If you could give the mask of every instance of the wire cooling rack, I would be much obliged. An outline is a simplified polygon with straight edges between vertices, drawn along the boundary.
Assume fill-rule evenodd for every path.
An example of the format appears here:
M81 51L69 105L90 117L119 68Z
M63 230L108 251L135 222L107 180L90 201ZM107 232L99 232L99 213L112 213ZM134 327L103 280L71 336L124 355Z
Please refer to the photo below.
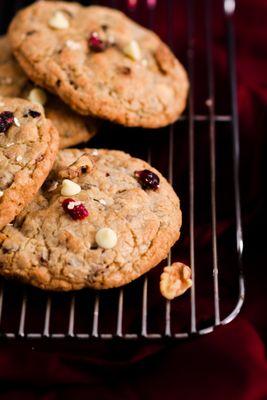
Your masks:
M210 0L196 1L192 0L182 1L137 0L115 1L93 2L121 9L136 20L156 31L161 27L161 34L177 54L187 68L191 86L187 111L174 125L155 131L129 129L107 125L101 134L90 142L90 146L122 149L136 156L147 159L167 177L181 197L184 223L181 240L175 245L167 260L144 276L123 288L101 292L86 290L75 293L59 294L42 292L36 289L1 280L0 301L0 334L2 338L51 339L77 338L82 339L139 339L183 338L209 333L219 326L231 322L238 314L243 304L245 291L241 260L243 248L239 186L239 140L235 67L234 29L232 20L235 10L235 1L229 0L214 2ZM161 266L174 260L183 260L191 266L193 283L191 291L172 302L164 300L159 293L159 277L162 270ZM217 34L213 25L214 18L219 18L223 26L224 34L221 41L229 73L226 77L221 75L214 61L214 38ZM13 14L28 2L16 1L1 4L0 26L5 27ZM228 98L220 99L222 85L229 94ZM199 42L195 39L199 36L203 38L200 58ZM182 25L182 36L177 37L177 29ZM179 18L180 12L185 18Z

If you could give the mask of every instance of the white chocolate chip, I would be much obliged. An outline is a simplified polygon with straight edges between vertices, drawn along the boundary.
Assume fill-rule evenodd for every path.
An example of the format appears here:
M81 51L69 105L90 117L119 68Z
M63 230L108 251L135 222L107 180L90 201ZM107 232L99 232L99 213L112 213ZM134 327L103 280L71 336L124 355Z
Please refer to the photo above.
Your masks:
M66 46L71 49L73 50L77 50L81 49L81 44L72 40L67 40L66 42Z
M106 201L104 199L100 199L99 202L100 204L105 205L106 205Z
M70 28L69 27L69 22L66 16L66 14L60 11L56 11L53 16L52 16L48 22L49 26L55 29L60 29L58 30Z
M140 60L142 55L140 47L137 41L133 40L128 44L123 49L124 54L133 60L136 61Z
M18 127L20 127L20 123L17 117L14 117L14 124Z
M35 88L31 90L28 96L28 99L32 102L36 104L38 104L45 105L47 101L47 96L44 90L43 90L39 88Z
M76 183L68 179L64 179L62 183L61 194L61 195L66 196L72 196L77 194L81 192L81 186Z
M96 243L101 247L105 249L110 249L116 246L117 242L117 235L112 229L108 228L100 228L96 234L95 239Z
M98 151L99 150L95 149L91 151L93 152L91 153L93 156L97 156L98 155Z
M22 161L23 157L20 155L19 154L16 158L17 163L18 162Z
M4 191L1 191L0 189L0 196L1 198L4 194Z
M71 203L70 201L67 207L70 211L71 210L75 208L77 206L81 205L81 202L79 201L72 201Z

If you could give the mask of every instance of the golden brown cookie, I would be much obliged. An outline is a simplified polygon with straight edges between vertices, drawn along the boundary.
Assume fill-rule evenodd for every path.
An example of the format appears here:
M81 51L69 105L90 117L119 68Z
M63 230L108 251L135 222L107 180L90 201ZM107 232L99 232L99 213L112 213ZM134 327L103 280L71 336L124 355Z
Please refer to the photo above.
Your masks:
M51 94L40 92L40 89L36 89L33 84L30 83L28 78L15 59L12 54L11 49L6 36L0 37L0 95L11 97L22 97L28 99L32 97L35 101L38 101L38 92L43 94L46 116L51 119L58 131L60 136L60 148L63 148L76 145L83 142L86 142L94 136L98 127L98 123L95 119L88 117L83 117L72 110L59 99ZM38 102L42 102L42 97Z
M170 248L180 236L181 213L177 196L170 185L160 173L145 162L120 151L67 149L60 151L52 172L39 193L31 203L16 219L13 226L8 226L1 232L0 263L0 274L9 277L14 277L41 288L55 290L74 290L86 287L101 289L116 287L126 284L148 271L166 257Z
M152 128L164 126L176 120L185 108L188 89L188 80L185 70L170 50L156 34L140 26L128 18L122 13L113 9L97 6L84 7L76 3L67 2L39 1L17 13L9 28L9 38L15 55L23 68L35 83L55 93L80 114L96 116L129 126L138 126Z
M44 181L51 169L58 150L58 133L49 120L45 118L43 108L40 106L21 99L0 97L0 230L15 218L15 217L34 196Z

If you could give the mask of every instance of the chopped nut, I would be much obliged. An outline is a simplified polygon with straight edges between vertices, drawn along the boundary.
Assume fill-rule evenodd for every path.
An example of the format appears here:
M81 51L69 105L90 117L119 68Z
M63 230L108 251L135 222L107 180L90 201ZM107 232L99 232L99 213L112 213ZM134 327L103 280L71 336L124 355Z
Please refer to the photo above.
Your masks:
M77 194L81 192L81 186L76 183L68 179L64 179L62 183L61 194L61 195L66 196L72 196Z
M100 228L96 234L95 239L96 243L101 247L105 249L110 249L116 246L117 242L117 234L112 229L108 228Z
M142 55L140 47L137 41L133 40L128 44L123 49L124 54L133 60L136 61L140 60Z
M181 295L188 289L192 286L192 280L190 279L191 275L191 271L189 267L182 263L177 262L169 266L165 267L161 275L160 280L160 290L162 295L167 299L171 300Z
M94 164L89 154L83 154L79 159L69 166L59 171L58 175L62 178L64 178L73 179L82 175L82 174L89 173L91 172L94 166Z
M60 29L58 30L70 28L69 27L69 21L65 13L61 11L56 11L53 16L52 16L48 22L49 26L55 29Z
M43 90L39 88L35 88L31 90L28 96L28 99L32 102L36 104L45 105L47 101L47 96L44 90Z

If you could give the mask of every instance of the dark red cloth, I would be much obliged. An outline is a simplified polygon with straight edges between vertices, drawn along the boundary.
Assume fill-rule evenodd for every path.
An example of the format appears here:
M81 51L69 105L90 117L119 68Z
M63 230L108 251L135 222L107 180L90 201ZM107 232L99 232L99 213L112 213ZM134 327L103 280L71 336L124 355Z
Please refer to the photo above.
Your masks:
M267 328L266 310L267 306L267 275L265 251L266 193L265 177L266 173L266 137L265 133L267 124L267 3L263 0L244 0L239 2L236 15L238 91L241 138L241 180L242 200L245 234L245 246L244 263L247 287L247 295L245 305L239 317L229 325L218 328L214 333L184 342L154 344L136 343L115 343L79 345L70 344L60 345L20 344L14 345L10 343L1 344L0 355L0 399L48 399L98 399L102 400L117 399L135 400L139 399L240 400L267 400L267 364L266 360ZM223 22L219 19L214 21L215 27L215 60L222 79L217 88L223 93L224 87L224 79L227 75L224 40L221 31ZM185 29L184 16L179 15L178 6L173 15L176 22L177 36ZM228 105L223 104L224 95L220 94L219 109L229 109ZM200 39L196 36L199 52L205 47ZM196 82L200 93L203 82ZM201 244L205 246L208 239Z

